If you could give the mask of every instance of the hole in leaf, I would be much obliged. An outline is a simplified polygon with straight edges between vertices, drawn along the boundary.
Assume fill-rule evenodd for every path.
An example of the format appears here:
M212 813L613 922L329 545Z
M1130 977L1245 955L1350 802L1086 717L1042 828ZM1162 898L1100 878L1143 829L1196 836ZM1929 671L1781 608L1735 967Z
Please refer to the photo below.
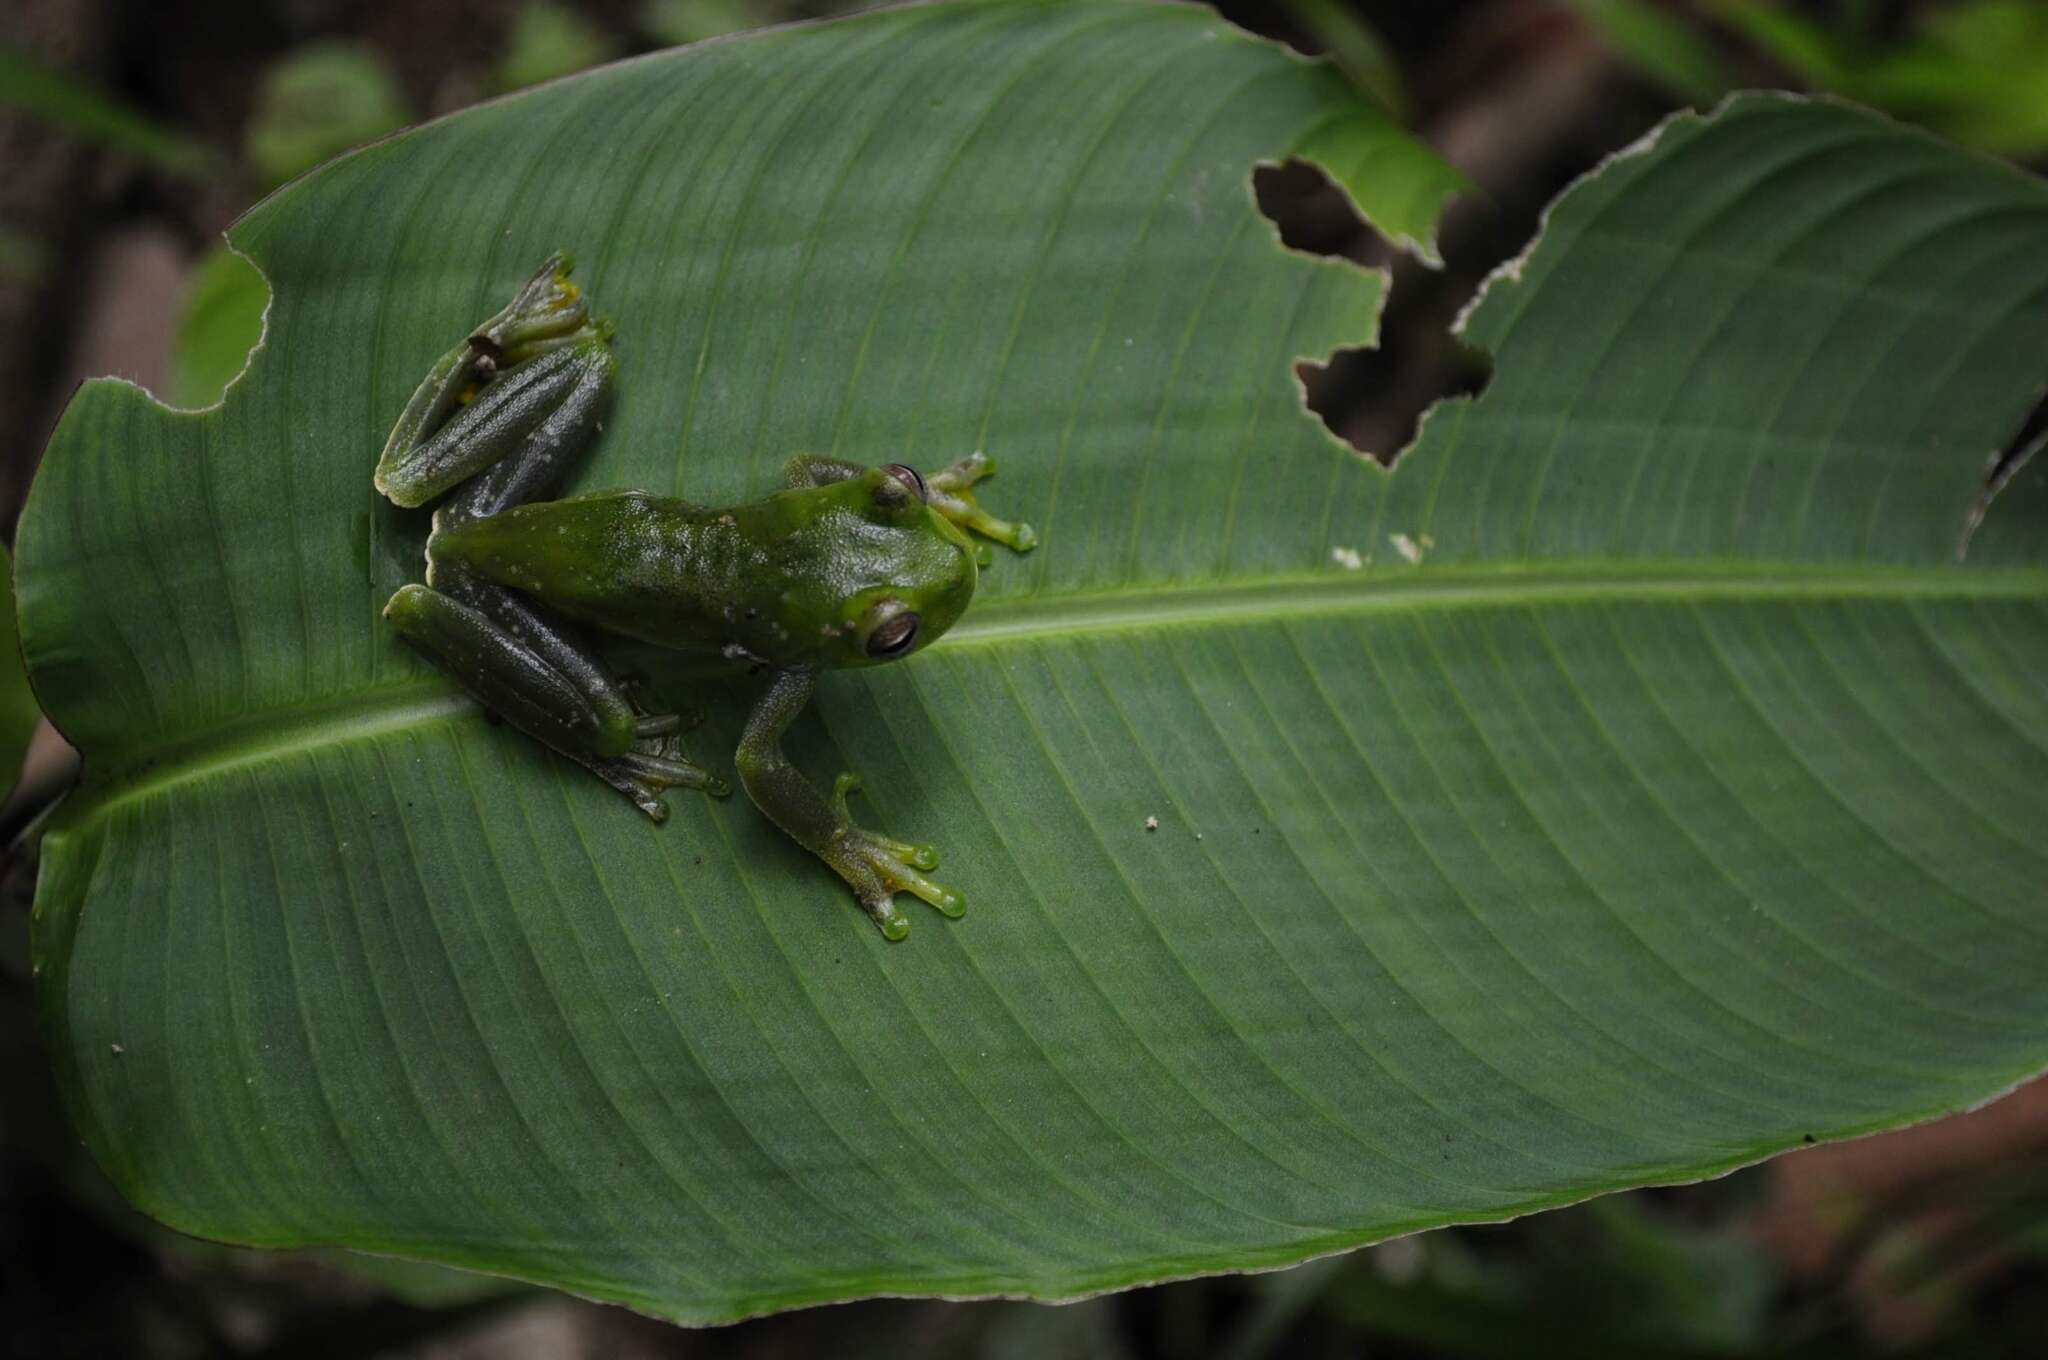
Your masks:
M1367 266L1385 263L1393 254L1382 237L1360 216L1347 195L1318 167L1297 157L1280 164L1262 163L1253 170L1253 191L1259 209L1274 225L1284 246L1304 253L1346 259Z
M1259 210L1273 223L1281 243L1292 250L1388 270L1390 292L1383 311L1379 346L1342 347L1323 361L1300 361L1294 367L1308 407L1336 437L1358 452L1388 466L1413 439L1424 413L1444 397L1478 394L1490 370L1484 355L1462 344L1449 333L1462 299L1441 275L1391 247L1358 213L1347 194L1316 165L1299 159L1256 167L1252 183Z
M1447 397L1479 395L1492 373L1484 353L1465 345L1450 333L1451 315L1428 314L1403 318L1396 308L1404 293L1397 283L1383 323L1380 348L1339 348L1325 363L1297 362L1296 373L1303 386L1306 404L1337 437L1360 453L1388 467L1413 442L1425 413Z
M270 292L266 278L246 256L218 245L194 270L178 325L166 398L176 408L195 410L209 407L222 400L226 388L241 376L262 340Z

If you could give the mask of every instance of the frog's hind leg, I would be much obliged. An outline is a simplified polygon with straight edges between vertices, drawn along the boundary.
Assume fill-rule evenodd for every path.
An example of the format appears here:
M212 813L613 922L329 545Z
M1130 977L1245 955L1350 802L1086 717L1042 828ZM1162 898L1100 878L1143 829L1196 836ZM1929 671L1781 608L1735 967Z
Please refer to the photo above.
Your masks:
M580 333L588 324L588 300L569 279L574 260L560 250L549 257L499 312L484 322L437 360L415 389L386 440L373 480L378 489L401 505L417 506L429 498L414 483L407 464L459 406L473 397L502 367L532 357L560 339Z
M615 366L604 332L594 328L493 377L458 413L379 472L377 484L397 505L420 506L460 486L442 512L464 520L482 517L530 500L557 481L601 429Z
M616 362L608 343L608 332L598 332L529 361L535 373L521 390L502 399L496 410L481 417L474 436L481 445L494 442L483 421L494 420L509 433L480 470L437 513L459 519L482 518L526 502L552 489L603 428ZM488 388L470 412L485 405L494 394ZM513 429L519 431L516 447L507 455ZM528 405L540 409L539 419L529 420ZM518 381L519 370L505 376Z
M568 278L574 262L560 251L543 263L501 311L489 318L437 361L415 390L382 449L373 482L395 505L421 507L473 477L477 479L459 498L463 517L476 517L525 501L556 478L600 429L613 371L611 324L590 317L587 297Z
M662 789L689 786L722 798L730 787L713 772L682 757L675 736L681 722L673 715L642 715L582 645L540 609L508 590L443 565L435 571L434 586L408 585L394 595L383 611L400 632L491 712L560 753L585 766L658 822L668 816Z

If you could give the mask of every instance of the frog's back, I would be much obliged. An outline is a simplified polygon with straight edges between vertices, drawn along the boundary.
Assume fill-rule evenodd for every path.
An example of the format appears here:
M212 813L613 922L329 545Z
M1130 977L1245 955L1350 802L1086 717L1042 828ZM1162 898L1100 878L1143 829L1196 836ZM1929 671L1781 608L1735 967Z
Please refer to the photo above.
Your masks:
M721 651L731 639L747 582L761 570L760 550L735 529L732 516L676 499L631 489L522 505L484 519L437 526L427 545L430 583L435 569L453 565L534 597L582 621L616 633L681 650Z

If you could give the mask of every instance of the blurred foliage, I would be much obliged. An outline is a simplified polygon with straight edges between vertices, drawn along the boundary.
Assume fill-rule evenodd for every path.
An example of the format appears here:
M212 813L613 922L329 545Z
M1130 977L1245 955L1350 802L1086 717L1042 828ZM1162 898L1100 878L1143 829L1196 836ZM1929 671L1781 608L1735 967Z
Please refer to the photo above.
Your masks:
M2048 4L2040 0L1973 0L1913 7L1899 32L1880 25L1873 5L1847 0L1817 7L1792 5L1779 0L1698 0L1696 18L1653 0L1567 0L1625 61L1678 96L1704 105L1741 86L1771 83L1737 70L1721 39L1732 38L1806 86L1877 108L1968 145L2021 159L2048 155ZM1707 16L1719 21L1719 31L1704 21Z
M640 12L640 27L654 42L664 46L682 45L761 26L779 20L781 16L774 7L759 0L648 0Z
M1324 48L1330 60L1366 95L1397 118L1407 114L1407 100L1398 68L1384 40L1365 18L1342 0L1284 0L1291 17Z
M1837 10L1831 24L1814 20L1785 5L1756 0L1715 0L1714 9L1745 37L1807 83L1921 123L1953 139L2009 156L2048 154L2048 5L2038 0L1978 0L1917 10L1912 28L1901 38L1889 42L1858 20L1858 5Z
M1711 103L1741 85L1735 71L1698 27L1665 7L1642 0L1567 0L1571 8L1606 41L1609 47L1666 88L1695 103Z
M571 9L548 0L528 0L517 13L505 41L504 49L492 73L491 83L497 91L511 91L558 78L616 58L624 48L622 40Z
M177 175L198 178L216 177L225 169L225 159L209 147L147 117L121 101L45 65L17 49L0 44L0 106L20 109L84 140L130 153L156 168Z
M1722 1212L1704 1224L1691 1223L1642 1194L1609 1197L1500 1228L1434 1234L1375 1247L1333 1283L1323 1304L1327 1311L1350 1326L1467 1356L1526 1355L1532 1331L1546 1336L1559 1353L1624 1357L1769 1354L1773 1300L1783 1282L1773 1262L1740 1235L1740 1212Z
M0 281L37 282L43 277L49 266L49 251L41 241L29 234L0 227Z
M245 152L252 171L265 186L282 183L347 150L404 127L414 117L387 59L368 44L335 40L307 44L284 56L264 74L245 134Z

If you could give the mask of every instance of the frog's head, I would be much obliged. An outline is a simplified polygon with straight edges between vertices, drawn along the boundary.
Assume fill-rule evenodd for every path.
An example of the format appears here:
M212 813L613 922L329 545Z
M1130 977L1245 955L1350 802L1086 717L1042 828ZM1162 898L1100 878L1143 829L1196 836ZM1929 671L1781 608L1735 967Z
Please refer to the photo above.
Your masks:
M930 493L920 473L904 464L892 464L817 489L832 505L818 527L830 524L817 585L823 615L819 627L818 664L836 668L867 666L902 659L938 638L960 617L971 600L977 580L977 550L962 530L927 504Z

